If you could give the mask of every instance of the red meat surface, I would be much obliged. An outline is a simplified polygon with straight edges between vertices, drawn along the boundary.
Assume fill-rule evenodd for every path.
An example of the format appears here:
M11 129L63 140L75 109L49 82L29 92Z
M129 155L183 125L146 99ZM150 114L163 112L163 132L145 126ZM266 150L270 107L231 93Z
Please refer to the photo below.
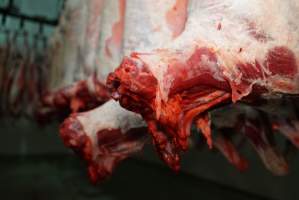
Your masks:
M111 90L113 98L119 101L124 108L141 114L146 121L155 146L160 156L174 170L179 170L180 153L188 149L188 141L191 126L196 118L199 127L208 139L208 144L212 144L209 133L203 123L206 118L206 113L221 105L239 102L255 102L264 98L270 99L280 95L295 95L299 94L298 75L298 32L299 24L295 19L298 15L298 5L295 0L281 1L273 0L235 1L231 0L219 1L195 1L189 1L189 8L184 31L170 43L161 48L143 52L135 52L124 59L119 68L114 71L108 78L107 85ZM282 162L271 162L280 164L281 174L285 172L287 167L283 160L269 148L270 143L264 137L265 125L257 125L255 121L247 119L242 124L242 130L266 164L269 169L277 168L269 164L268 159L276 158Z

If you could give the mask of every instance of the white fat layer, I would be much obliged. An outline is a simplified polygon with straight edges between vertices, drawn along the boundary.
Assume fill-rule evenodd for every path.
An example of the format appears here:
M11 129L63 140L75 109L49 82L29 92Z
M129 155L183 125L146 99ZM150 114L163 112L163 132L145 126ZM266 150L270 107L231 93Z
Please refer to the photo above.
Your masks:
M98 79L104 82L106 81L106 78L108 74L116 69L119 65L121 61L122 55L122 51L121 47L119 48L110 48L111 53L111 57L107 56L106 49L106 43L108 39L112 36L113 32L113 26L121 20L120 11L119 13L120 8L120 4L119 0L104 0L104 6L102 16L101 33L99 43L99 47L97 55L98 55L98 61L97 61L99 65L98 74Z
M55 90L60 88L71 84L76 81L85 78L80 69L82 62L82 51L84 48L86 23L88 18L88 7L86 1L78 0L73 1L71 0L66 1L65 9L60 19L60 23L55 32L54 37L51 42L51 46L50 53L52 55L51 60L52 61L50 71L50 90Z
M97 138L97 132L103 130L107 130L120 129L123 134L124 134L129 130L133 128L137 128L146 126L140 115L129 111L121 107L118 102L114 101L115 100L111 100L103 105L93 110L79 114L77 118L79 122L83 125L83 129L84 131L94 144Z
M161 1L153 0L128 0L126 7L125 25L124 42L124 55L129 56L133 51L142 52L147 52L157 48L162 48L167 44L172 41L172 33L167 24L166 18L166 14L175 4L177 0L165 0Z
M97 59L97 52L99 45L99 39L101 31L101 30L102 9L104 0L89 0L90 2L88 5L88 19L85 36L85 46L83 54L85 55L84 58L85 59L84 63L84 67L88 76L92 73L97 71L98 64Z
M294 52L297 61L299 53L299 1L297 0L214 0L189 0L188 17L184 32L174 41L164 45L163 50L158 50L150 54L139 56L150 68L153 74L158 80L162 99L167 100L168 93L172 83L170 79L165 80L166 75L169 64L172 59L177 59L183 62L190 57L196 48L207 47L213 50L216 54L218 58L218 65L225 76L233 80L237 79L239 70L235 67L237 63L250 63L254 64L255 62L264 63L268 51L272 48L278 46L285 46ZM250 27L250 23L254 24L257 33L261 33L267 37L267 41L263 42L256 40ZM221 24L221 29L219 30L219 24ZM242 52L238 52L242 47ZM216 68L213 63L212 68Z
M97 51L99 47L99 39L102 27L101 28L103 0L66 0L65 8L59 20L59 25L56 29L49 43L50 48L49 53L51 62L50 67L49 77L50 82L49 86L50 91L54 91L70 85L75 82L86 78L97 72L98 68Z

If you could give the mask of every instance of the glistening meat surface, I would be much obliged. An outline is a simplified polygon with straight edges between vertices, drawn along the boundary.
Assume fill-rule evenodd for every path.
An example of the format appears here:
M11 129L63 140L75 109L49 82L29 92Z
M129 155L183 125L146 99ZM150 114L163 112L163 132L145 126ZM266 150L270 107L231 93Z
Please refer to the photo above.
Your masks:
M151 50L161 46L170 41L182 32L184 28L188 1L168 0L164 1L144 0L145 1L133 0L128 1L122 0L104 0L102 6L102 12L97 14L101 17L101 33L99 38L98 55L97 63L98 65L97 75L90 79L74 83L71 86L63 88L57 92L50 95L44 102L51 107L52 101L57 108L62 109L66 106L70 107L74 112L90 108L97 103L94 97L103 97L108 96L104 87L101 88L99 83L99 90L90 90L95 92L85 92L86 86L93 86L92 82L102 83L107 77L108 73L112 72L120 63L123 55L129 55L132 51L141 50ZM122 160L134 152L140 151L143 148L145 128L134 128L137 126L144 127L145 125L139 116L133 115L129 112L119 108L121 105L114 103L109 103L85 113L74 114L65 120L61 128L61 135L66 145L82 153L84 158L89 164L89 171L93 180L101 180L111 173L114 167ZM93 142L98 137L98 144L95 149L105 150L105 156L101 155L96 159L90 159L87 155L85 146L89 142L79 142L80 139L70 139L80 137L89 138ZM137 122L134 126L130 126L125 129L119 130L123 123L130 124L129 120ZM78 141L75 146L68 141L74 141ZM121 146L123 150L115 153ZM180 25L176 25L178 20ZM101 91L106 95L101 95Z
M298 76L299 37L298 32L299 28L298 17L299 3L295 0L280 1L276 0L255 0L251 1L245 0L223 0L204 1L189 0L188 5L188 11L184 29L174 40L155 50L136 52L125 58L119 68L108 77L108 85L113 93L113 97L118 100L122 106L130 110L141 114L146 121L156 147L162 159L175 170L179 169L180 152L188 148L188 138L190 134L190 128L194 119L204 119L208 111L221 104L239 101L253 102L262 98L270 98L280 95L288 94L297 95L299 91ZM245 128L245 134L254 128L246 121ZM257 152L265 149L256 148ZM257 136L263 138L259 131Z

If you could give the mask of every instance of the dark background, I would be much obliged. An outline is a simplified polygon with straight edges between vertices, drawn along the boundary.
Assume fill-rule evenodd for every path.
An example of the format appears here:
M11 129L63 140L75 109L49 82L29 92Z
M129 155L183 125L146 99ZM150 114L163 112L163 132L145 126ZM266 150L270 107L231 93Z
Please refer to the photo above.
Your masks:
M76 156L68 149L64 147L58 135L58 124L50 124L44 128L24 119L18 121L6 119L0 120L0 131L1 135L0 146L0 196L12 199L110 199L217 199L299 199L299 194L296 182L299 176L299 161L291 163L290 174L284 177L275 177L266 170L252 149L244 152L250 161L250 169L244 173L239 172L220 155L205 148L200 151L194 149L185 154L182 161L182 171L177 174L173 172L160 161L150 145L146 149L142 154L126 161L119 166L111 178L98 185L92 185L87 176L85 163Z
M245 149L245 153L251 162L249 171L245 173L240 173L221 156L205 149L201 151L193 150L186 154L182 162L183 168L181 173L175 174L159 160L151 147L147 147L144 154L126 161L118 167L115 173L109 180L97 185L92 185L88 180L85 163L64 147L58 135L58 124L50 124L46 127L41 127L27 120L13 120L1 117L0 122L0 199L105 199L109 200L124 199L218 199L291 199L299 199L299 193L296 182L299 177L299 161L291 163L290 175L283 177L275 177L266 170L253 151ZM62 0L14 0L15 4L21 14L32 16L39 15L51 20L57 20L62 6ZM7 16L5 27L16 31L19 27L19 19ZM38 24L31 22L25 22L24 29L33 34L38 31ZM49 37L54 27L50 25L44 25L44 34ZM0 0L0 7L4 7L8 4L8 0ZM0 44L4 39L0 34Z

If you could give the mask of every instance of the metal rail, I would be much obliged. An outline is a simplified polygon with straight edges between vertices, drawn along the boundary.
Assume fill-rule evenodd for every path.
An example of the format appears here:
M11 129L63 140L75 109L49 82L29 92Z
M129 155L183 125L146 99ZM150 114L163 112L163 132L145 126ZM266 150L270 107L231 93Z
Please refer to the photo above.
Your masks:
M9 0L7 7L3 8L0 8L0 13L2 16L2 23L4 23L6 19L6 17L13 17L19 19L22 23L26 21L34 22L40 24L45 25L54 26L58 25L58 19L49 19L45 17L41 16L32 16L26 15L21 13L18 8L14 5L14 1L13 0Z

